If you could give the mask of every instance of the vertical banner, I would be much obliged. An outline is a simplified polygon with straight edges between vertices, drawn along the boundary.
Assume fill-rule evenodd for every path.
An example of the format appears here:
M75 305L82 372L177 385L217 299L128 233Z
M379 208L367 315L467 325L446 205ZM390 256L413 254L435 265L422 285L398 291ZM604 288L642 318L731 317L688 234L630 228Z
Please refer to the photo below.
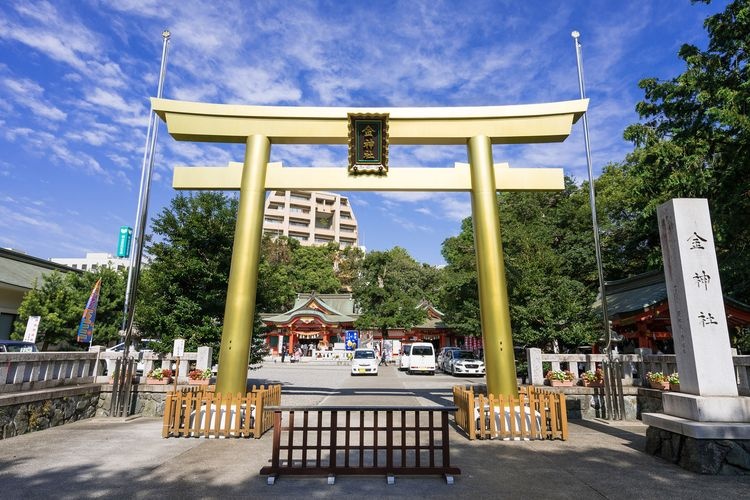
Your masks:
M77 334L77 341L84 343L91 343L93 339L93 331L101 285L101 277L96 283L89 298L85 309L84 310Z
M358 345L358 332L355 330L346 330L345 333L345 348L348 352L356 349Z
M29 316L25 333L23 341L28 342L35 343L39 325L40 323L40 316Z

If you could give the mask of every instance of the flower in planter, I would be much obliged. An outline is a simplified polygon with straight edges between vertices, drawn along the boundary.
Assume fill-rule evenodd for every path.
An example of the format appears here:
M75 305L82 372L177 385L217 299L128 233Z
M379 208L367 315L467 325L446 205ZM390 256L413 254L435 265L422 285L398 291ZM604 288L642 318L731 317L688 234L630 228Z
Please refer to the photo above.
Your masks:
M561 370L549 370L546 375L546 379L550 381L571 381L575 379L573 373L568 370L563 371Z
M679 385L680 381L679 380L679 376L677 372L673 373L667 377L667 381L672 385Z
M190 380L206 380L211 378L212 374L210 369L203 370L195 369L188 372L188 376Z
M147 378L152 378L158 380L168 379L172 378L173 374L172 370L168 369L156 368L152 370L147 374Z
M594 370L589 370L582 373L580 378L584 380L589 383L599 383L603 382L604 378L602 369L598 369Z
M662 383L667 382L667 376L666 376L661 372L650 372L646 373L646 379L650 382L658 383Z

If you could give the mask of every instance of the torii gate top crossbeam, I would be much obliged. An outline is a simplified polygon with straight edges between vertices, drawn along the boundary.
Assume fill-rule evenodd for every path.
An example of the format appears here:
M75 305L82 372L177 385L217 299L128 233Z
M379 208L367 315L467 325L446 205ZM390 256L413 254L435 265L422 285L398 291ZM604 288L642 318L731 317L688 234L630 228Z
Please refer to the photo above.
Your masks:
M587 109L588 99L526 105L471 107L374 108L251 106L191 102L152 98L153 109L167 124L170 135L179 140L206 142L242 143L251 135L264 135L274 144L346 144L348 139L348 113L389 113L389 142L394 145L465 145L468 138L481 135L489 137L493 144L560 142L570 134L571 128Z

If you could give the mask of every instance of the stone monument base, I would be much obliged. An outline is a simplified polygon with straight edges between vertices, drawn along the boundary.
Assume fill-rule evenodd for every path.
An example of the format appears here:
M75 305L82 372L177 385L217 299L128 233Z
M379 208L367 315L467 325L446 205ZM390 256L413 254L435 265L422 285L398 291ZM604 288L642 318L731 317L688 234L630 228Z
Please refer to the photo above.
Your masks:
M701 396L683 393L665 393L662 397L664 413L700 422L750 422L750 398L733 396Z
M643 422L649 426L647 433L646 452L674 463L687 470L701 474L742 475L750 475L750 423L704 422L699 422L666 414L644 413L642 416Z

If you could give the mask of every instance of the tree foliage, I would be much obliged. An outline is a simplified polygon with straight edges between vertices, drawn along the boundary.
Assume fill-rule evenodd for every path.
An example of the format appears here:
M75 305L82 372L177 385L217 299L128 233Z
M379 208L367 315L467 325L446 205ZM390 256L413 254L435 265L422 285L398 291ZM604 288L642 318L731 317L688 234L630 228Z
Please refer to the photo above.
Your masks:
M143 337L160 339L153 347L160 352L171 352L174 338L185 338L187 350L195 350L200 346L211 346L218 356L237 209L237 201L222 194L205 192L194 196L179 195L152 221L153 232L160 238L147 246L152 260L141 275L136 316L136 323Z
M28 316L41 316L37 340L42 343L42 350L46 350L52 346L68 349L88 348L76 342L76 333L89 297L97 280L101 278L102 282L94 326L94 343L104 345L116 341L123 317L125 278L125 273L102 267L93 272L75 273L64 273L54 272L45 276L44 280L26 294L19 309L19 315L14 327L13 338L23 339Z
M623 163L623 174L631 178L632 196L641 209L632 224L634 231L630 236L631 246L639 243L650 252L650 260L658 260L659 244L655 212L657 206L670 198L683 197L704 197L708 199L713 222L717 252L725 292L745 302L750 301L750 227L747 223L747 216L750 212L750 185L747 180L750 173L750 76L748 66L750 50L750 4L745 0L738 0L729 4L724 11L708 18L704 24L710 38L705 51L692 44L683 45L678 54L687 67L678 77L664 81L653 78L641 80L640 87L645 91L645 99L636 107L643 121L628 128L624 136L635 144L635 149Z
M591 232L581 220L585 213L571 198L581 190L568 180L563 193L504 193L498 196L513 336L515 345L546 347L555 340L573 347L595 341L597 332L590 306L595 296L590 286L591 274L586 267L592 262L588 255L593 247ZM481 335L481 329L472 219L468 218L463 221L461 234L444 242L443 255L447 262L441 304L446 314L445 321L449 326L466 335ZM593 266L594 280L597 271Z
M386 338L388 328L410 328L423 322L426 318L426 310L417 307L426 294L421 286L423 282L422 273L422 266L411 257L406 250L399 246L387 251L375 251L367 254L362 262L360 275L354 284L354 297L361 308L362 314L355 323L358 329L378 329Z

